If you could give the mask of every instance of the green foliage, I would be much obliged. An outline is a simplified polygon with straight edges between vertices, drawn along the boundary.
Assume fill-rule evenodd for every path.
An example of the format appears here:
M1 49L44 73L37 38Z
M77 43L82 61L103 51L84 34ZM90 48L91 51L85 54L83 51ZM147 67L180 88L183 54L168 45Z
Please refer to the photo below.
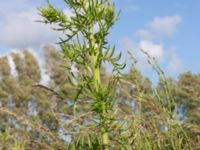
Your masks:
M117 18L115 15L115 10L114 5L108 0L104 0L100 1L96 0L87 1L83 0L78 1L70 0L65 0L66 4L71 8L73 14L70 18L65 17L63 12L55 8L50 4L49 4L47 8L39 8L40 14L44 19L44 23L59 23L57 28L54 29L56 30L65 32L66 40L60 39L60 43L64 56L68 62L69 66L66 66L70 69L73 64L81 66L83 70L83 72L78 80L79 80L77 94L74 100L77 100L84 90L84 88L88 87L90 95L94 96L92 105L91 106L91 110L95 112L100 118L100 122L99 125L101 129L102 135L102 143L107 150L108 146L108 135L106 127L107 118L106 116L107 112L113 110L113 99L110 93L111 86L101 84L100 69L103 62L110 62L114 66L112 70L118 73L116 74L120 74L120 70L124 68L126 64L120 64L117 62L121 59L121 54L115 57L113 56L115 49L110 49L110 46L108 45L107 38L110 29L115 22ZM80 40L80 36L82 37Z
M101 127L104 126L109 134L110 149L191 149L188 141L191 141L192 149L198 149L199 135L198 120L190 122L193 117L192 111L198 114L198 110L194 107L192 98L195 94L191 97L188 92L182 92L185 85L180 87L180 83L193 83L182 78L178 82L167 80L168 85L172 94L177 102L177 108L182 103L187 103L188 109L186 114L188 118L185 122L179 125L175 118L170 120L166 114L165 106L155 98L154 91L152 86L148 79L143 78L137 69L133 66L129 73L123 75L119 83L114 87L99 86L99 94L91 84L92 95L85 87L74 105L73 99L76 95L76 91L80 87L77 85L73 85L67 80L71 73L67 73L64 67L65 63L62 56L52 47L45 47L46 68L50 75L50 79L48 87L54 89L56 93L48 89L32 86L33 81L31 79L29 84L20 84L25 82L22 80L27 80L28 73L20 80L11 76L4 76L1 80L1 89L5 94L1 96L1 103L5 108L14 102L16 106L10 110L25 118L18 118L18 116L9 116L14 114L7 114L9 111L1 115L1 130L9 129L11 132L7 135L12 135L12 141L17 140L18 145L24 145L17 137L23 138L27 141L25 145L29 148L34 146L37 149L70 149L75 146L75 149L98 149L95 147L102 147L101 138ZM60 128L64 129L64 133L71 133L73 138L71 142L64 142L57 133ZM37 104L35 108L37 111L36 115L30 113L26 103L32 102L33 97L35 102L31 105ZM101 77L105 81L101 83L108 84L112 78L102 69ZM102 106L106 105L107 99L111 108L107 107L107 113L102 117L95 115L102 112ZM165 99L165 93L160 85L156 88L161 99ZM69 119L64 124L60 124L59 117L68 115ZM197 75L190 75L189 78L195 78L194 83L198 81ZM24 93L19 89L31 89L29 93ZM13 101L8 101L9 94L13 97ZM28 131L26 127L31 125L32 129ZM192 101L186 101L185 97L191 98ZM7 146L13 147L8 141ZM41 130L36 127L41 124ZM190 86L191 89L197 86ZM20 127L16 127L16 122ZM8 120L13 120L13 122L9 122ZM95 104L103 104L101 106ZM47 138L54 139L53 141ZM196 88L194 91L198 91ZM101 119L101 125L99 124ZM66 102L71 104L66 104Z
M101 150L101 146L97 137L93 136L94 137L79 137L75 140L74 141L74 142L70 144L67 148L67 149L74 150L78 150L76 149L81 150L86 150L84 149L91 150Z
M8 58L7 57L4 57L0 58L0 71L2 76L9 76L10 75L10 71L11 71L10 67L8 63Z
M25 146L26 144L25 140L24 142L19 139L13 138L6 132L5 132L1 134L0 135L0 148L3 150L8 150L6 149L15 150L25 150Z

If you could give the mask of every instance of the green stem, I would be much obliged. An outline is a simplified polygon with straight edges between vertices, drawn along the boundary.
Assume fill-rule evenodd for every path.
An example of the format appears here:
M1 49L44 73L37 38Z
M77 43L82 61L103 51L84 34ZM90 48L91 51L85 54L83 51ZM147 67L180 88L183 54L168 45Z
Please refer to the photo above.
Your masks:
M92 55L93 63L93 70L94 78L95 84L94 82L95 86L95 87L97 91L99 90L99 86L101 83L100 74L100 70L99 66L95 65L97 64L98 56L97 54L95 55L96 54ZM107 131L105 127L105 126L101 128L102 139L103 149L105 150L109 150L108 146L109 144L108 132ZM103 109L102 116L105 116L106 115L105 106L102 107L104 107Z
M98 66L96 65L97 63L97 58L98 60L97 55L94 55L92 56L93 60L93 70L95 83L95 87L98 92L99 86L101 84L100 75L100 70Z

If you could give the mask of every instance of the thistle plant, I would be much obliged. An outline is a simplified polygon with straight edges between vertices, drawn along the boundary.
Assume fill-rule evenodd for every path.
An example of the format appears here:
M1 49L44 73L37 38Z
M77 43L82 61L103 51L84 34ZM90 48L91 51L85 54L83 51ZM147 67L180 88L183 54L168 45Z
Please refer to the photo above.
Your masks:
M79 96L86 90L89 93L93 100L91 105L91 109L98 118L98 125L100 129L101 133L102 144L103 149L108 150L109 148L109 135L108 126L114 118L111 116L108 117L108 113L112 111L115 103L114 104L112 93L113 93L112 88L115 83L117 83L120 78L121 73L120 71L125 67L125 63L118 63L121 57L121 53L116 56L115 53L115 47L111 48L112 47L108 44L108 40L107 38L110 30L117 20L118 16L115 12L115 7L113 3L109 0L63 0L67 5L72 13L73 14L69 17L66 16L63 11L56 8L49 2L47 7L39 8L40 15L43 17L43 23L48 24L55 24L53 29L63 33L64 37L60 39L59 43L58 43L61 47L64 57L67 61L66 66L69 72L75 64L77 66L82 69L78 76L73 75L77 81L77 94L74 99L78 100ZM113 66L113 78L106 84L102 83L100 73L102 65L107 62Z

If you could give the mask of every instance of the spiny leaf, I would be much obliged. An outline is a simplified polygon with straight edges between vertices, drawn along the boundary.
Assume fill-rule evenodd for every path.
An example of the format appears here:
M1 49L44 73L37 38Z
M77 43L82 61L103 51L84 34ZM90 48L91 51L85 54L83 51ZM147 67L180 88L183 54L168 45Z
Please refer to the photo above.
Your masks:
M122 54L120 53L119 55L111 59L111 62L114 64L121 59Z

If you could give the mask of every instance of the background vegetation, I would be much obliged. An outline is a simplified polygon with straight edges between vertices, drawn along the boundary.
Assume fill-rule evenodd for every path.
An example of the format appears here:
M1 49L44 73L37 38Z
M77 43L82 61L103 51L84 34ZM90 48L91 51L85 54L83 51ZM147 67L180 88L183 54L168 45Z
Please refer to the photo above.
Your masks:
M46 63L45 65L49 75L50 79L47 86L40 85L41 75L41 68L39 68L38 62L32 53L26 50L21 53L12 53L11 55L15 63L17 72L17 76L11 75L11 70L7 56L0 58L0 70L1 74L0 87L0 98L1 102L0 113L1 117L0 122L1 133L0 140L1 149L61 149L66 148L73 143L77 146L80 144L87 146L94 144L100 145L98 126L91 125L92 121L97 121L93 113L90 109L90 105L92 100L88 95L84 94L76 101L76 106L74 106L74 98L79 87L71 83L67 78L73 75L63 67L65 63L60 52L51 46L46 46L44 49ZM114 113L120 121L116 124L114 123L109 126L117 131L110 133L110 137L117 139L112 139L111 146L115 146L119 148L120 142L129 143L133 149L182 149L188 141L193 149L199 149L199 133L200 135L199 123L200 117L199 113L200 87L199 89L200 76L188 72L180 75L178 81L171 79L167 79L168 85L177 106L173 112L176 118L170 119L166 116L165 107L160 104L155 94L155 90L159 93L160 99L165 100L166 96L163 87L164 85L160 83L157 87L153 87L150 80L143 77L139 71L133 65L130 71L122 76L120 84L116 85L114 97L116 102ZM112 77L106 73L104 68L101 68L101 77L104 83ZM120 128L125 127L124 131ZM74 79L72 82L76 82Z

